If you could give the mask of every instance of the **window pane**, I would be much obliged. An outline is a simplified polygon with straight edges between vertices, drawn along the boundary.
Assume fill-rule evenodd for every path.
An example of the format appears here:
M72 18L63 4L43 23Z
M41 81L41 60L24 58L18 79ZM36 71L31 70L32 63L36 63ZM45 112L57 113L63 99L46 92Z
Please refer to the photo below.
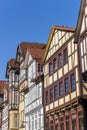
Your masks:
M57 68L57 60L55 59L53 61L53 65L55 71Z
M55 86L54 87L54 99L57 99L58 97L58 89L57 85Z
M66 130L70 130L70 127L69 116L66 116Z
M61 81L59 84L59 95L62 96L63 94L63 83Z
M49 74L52 74L53 70L52 67L52 63L50 63L49 66Z
M60 121L60 129L63 130L64 130L64 118L61 118Z
M78 114L79 118L79 126L80 130L84 130L83 119L83 113L81 112Z
M77 130L76 117L76 115L72 115L72 128L73 130Z
M72 73L70 78L71 80L71 89L74 90L75 88L75 75L73 74Z
M46 91L46 103L48 103L48 91Z
M18 128L18 123L19 125L18 118L18 114L13 115L15 116L15 127Z
M61 67L62 65L62 54L61 52L58 56L58 66Z
M64 82L65 84L65 93L68 93L69 91L69 85L68 78L66 78Z
M38 72L40 72L40 67L41 67L39 63L38 65Z
M50 92L50 101L53 101L53 89L51 87Z
M64 64L68 62L68 58L67 49L66 47L63 52Z

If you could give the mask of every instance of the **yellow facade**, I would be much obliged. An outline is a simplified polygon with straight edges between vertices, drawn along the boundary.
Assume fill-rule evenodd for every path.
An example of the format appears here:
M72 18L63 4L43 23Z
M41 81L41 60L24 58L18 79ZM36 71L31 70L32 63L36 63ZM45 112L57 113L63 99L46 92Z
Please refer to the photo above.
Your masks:
M15 126L20 124L17 122L19 124L14 124L16 123L15 120L15 116L19 116L17 115L19 114L17 110L11 110L9 113L9 130L18 130L17 126Z
M23 117L25 117L24 106L24 89L25 89L27 85L27 81L25 79L21 85L20 84L19 91L19 130L25 130L25 124L26 126L25 122L25 118Z
M50 104L45 107L45 111L47 112L51 110L61 106L68 103L72 100L77 99L77 98L80 94L79 90L79 86L78 71L78 57L77 46L78 45L74 44L74 34L71 32L66 32L54 29L52 33L49 38L51 40L48 40L49 47L47 51L47 53L45 53L45 57L44 58L45 62L44 69L44 87L45 89L50 86L52 85L59 80L68 74L68 73L73 71L73 68L75 73L76 86L76 90L74 92L72 91L67 95L63 96L63 97L58 99L58 101L54 101L54 102ZM68 62L59 69L55 70L57 71L55 72L51 75L49 75L49 62L51 58L52 60L52 57L55 57L56 53L61 50L61 48L65 46L66 44L67 46Z

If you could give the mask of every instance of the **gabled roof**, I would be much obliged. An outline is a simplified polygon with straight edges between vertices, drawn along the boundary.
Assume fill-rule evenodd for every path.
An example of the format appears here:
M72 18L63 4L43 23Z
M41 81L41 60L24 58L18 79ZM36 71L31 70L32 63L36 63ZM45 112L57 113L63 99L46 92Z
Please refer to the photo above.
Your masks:
M1 80L0 81L0 94L5 94L3 92L4 88L8 89L9 85L7 81Z
M6 73L6 77L8 77L8 73L11 69L15 70L13 69L18 69L19 67L19 66L16 62L15 64L15 59L11 58L13 59L11 59L7 62Z
M30 55L32 55L30 56L38 62L41 63L43 57L45 52L46 44L37 44L36 43L35 47L28 47L27 50L25 59L24 63L24 67L25 69L28 63L29 54ZM39 45L39 47L37 46Z
M17 61L17 56L19 48L21 49L22 55L25 59L26 52L28 47L31 48L36 48L38 44L38 48L40 48L44 47L44 44L40 43L30 42L22 42L18 45L17 49L16 58Z
M50 32L50 33L47 44L44 56L42 60L42 64L44 64L47 54L48 53L51 42L52 38L54 34L54 31L57 30L67 32L73 32L74 33L75 32L75 28L73 28L65 26L52 26L52 28Z
M86 0L81 0L80 11L79 12L77 24L75 34L75 41L73 42L77 43L79 38L81 27L84 13Z
M37 46L34 48L32 48L28 47L28 50L32 57L34 59L38 62L41 62L44 55L45 50L46 46L45 44L43 49L43 44L42 46L41 44L42 48L38 48L38 43Z

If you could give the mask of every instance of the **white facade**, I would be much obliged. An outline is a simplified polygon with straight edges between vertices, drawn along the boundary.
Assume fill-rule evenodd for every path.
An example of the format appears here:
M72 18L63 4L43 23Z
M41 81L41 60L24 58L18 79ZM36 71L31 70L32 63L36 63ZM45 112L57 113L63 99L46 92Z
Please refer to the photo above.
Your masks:
M26 95L25 93L25 118L26 126L26 130L43 130L44 128L44 114L42 98L42 82L41 82L36 85L35 82L31 82L32 79L36 77L36 70L37 72L36 67L36 61L32 59L31 55L30 54L28 61L28 83L29 91Z
M7 105L3 108L2 113L2 130L8 130L8 105Z

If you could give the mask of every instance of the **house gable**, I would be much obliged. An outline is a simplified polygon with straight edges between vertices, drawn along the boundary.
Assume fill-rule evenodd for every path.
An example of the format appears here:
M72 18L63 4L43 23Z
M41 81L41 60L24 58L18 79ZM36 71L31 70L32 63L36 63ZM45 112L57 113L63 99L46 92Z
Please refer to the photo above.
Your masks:
M53 26L51 30L50 35L48 41L48 42L44 56L43 60L42 61L43 65L44 63L45 62L53 56L55 52L61 48L73 35L74 34L74 30L75 29L66 27L60 26Z
M80 33L81 35L83 31L84 32L86 26L87 28L87 15L86 17L87 13L87 0L81 0L81 2L79 14L76 28L75 34L75 38L74 42L77 43L80 36Z

